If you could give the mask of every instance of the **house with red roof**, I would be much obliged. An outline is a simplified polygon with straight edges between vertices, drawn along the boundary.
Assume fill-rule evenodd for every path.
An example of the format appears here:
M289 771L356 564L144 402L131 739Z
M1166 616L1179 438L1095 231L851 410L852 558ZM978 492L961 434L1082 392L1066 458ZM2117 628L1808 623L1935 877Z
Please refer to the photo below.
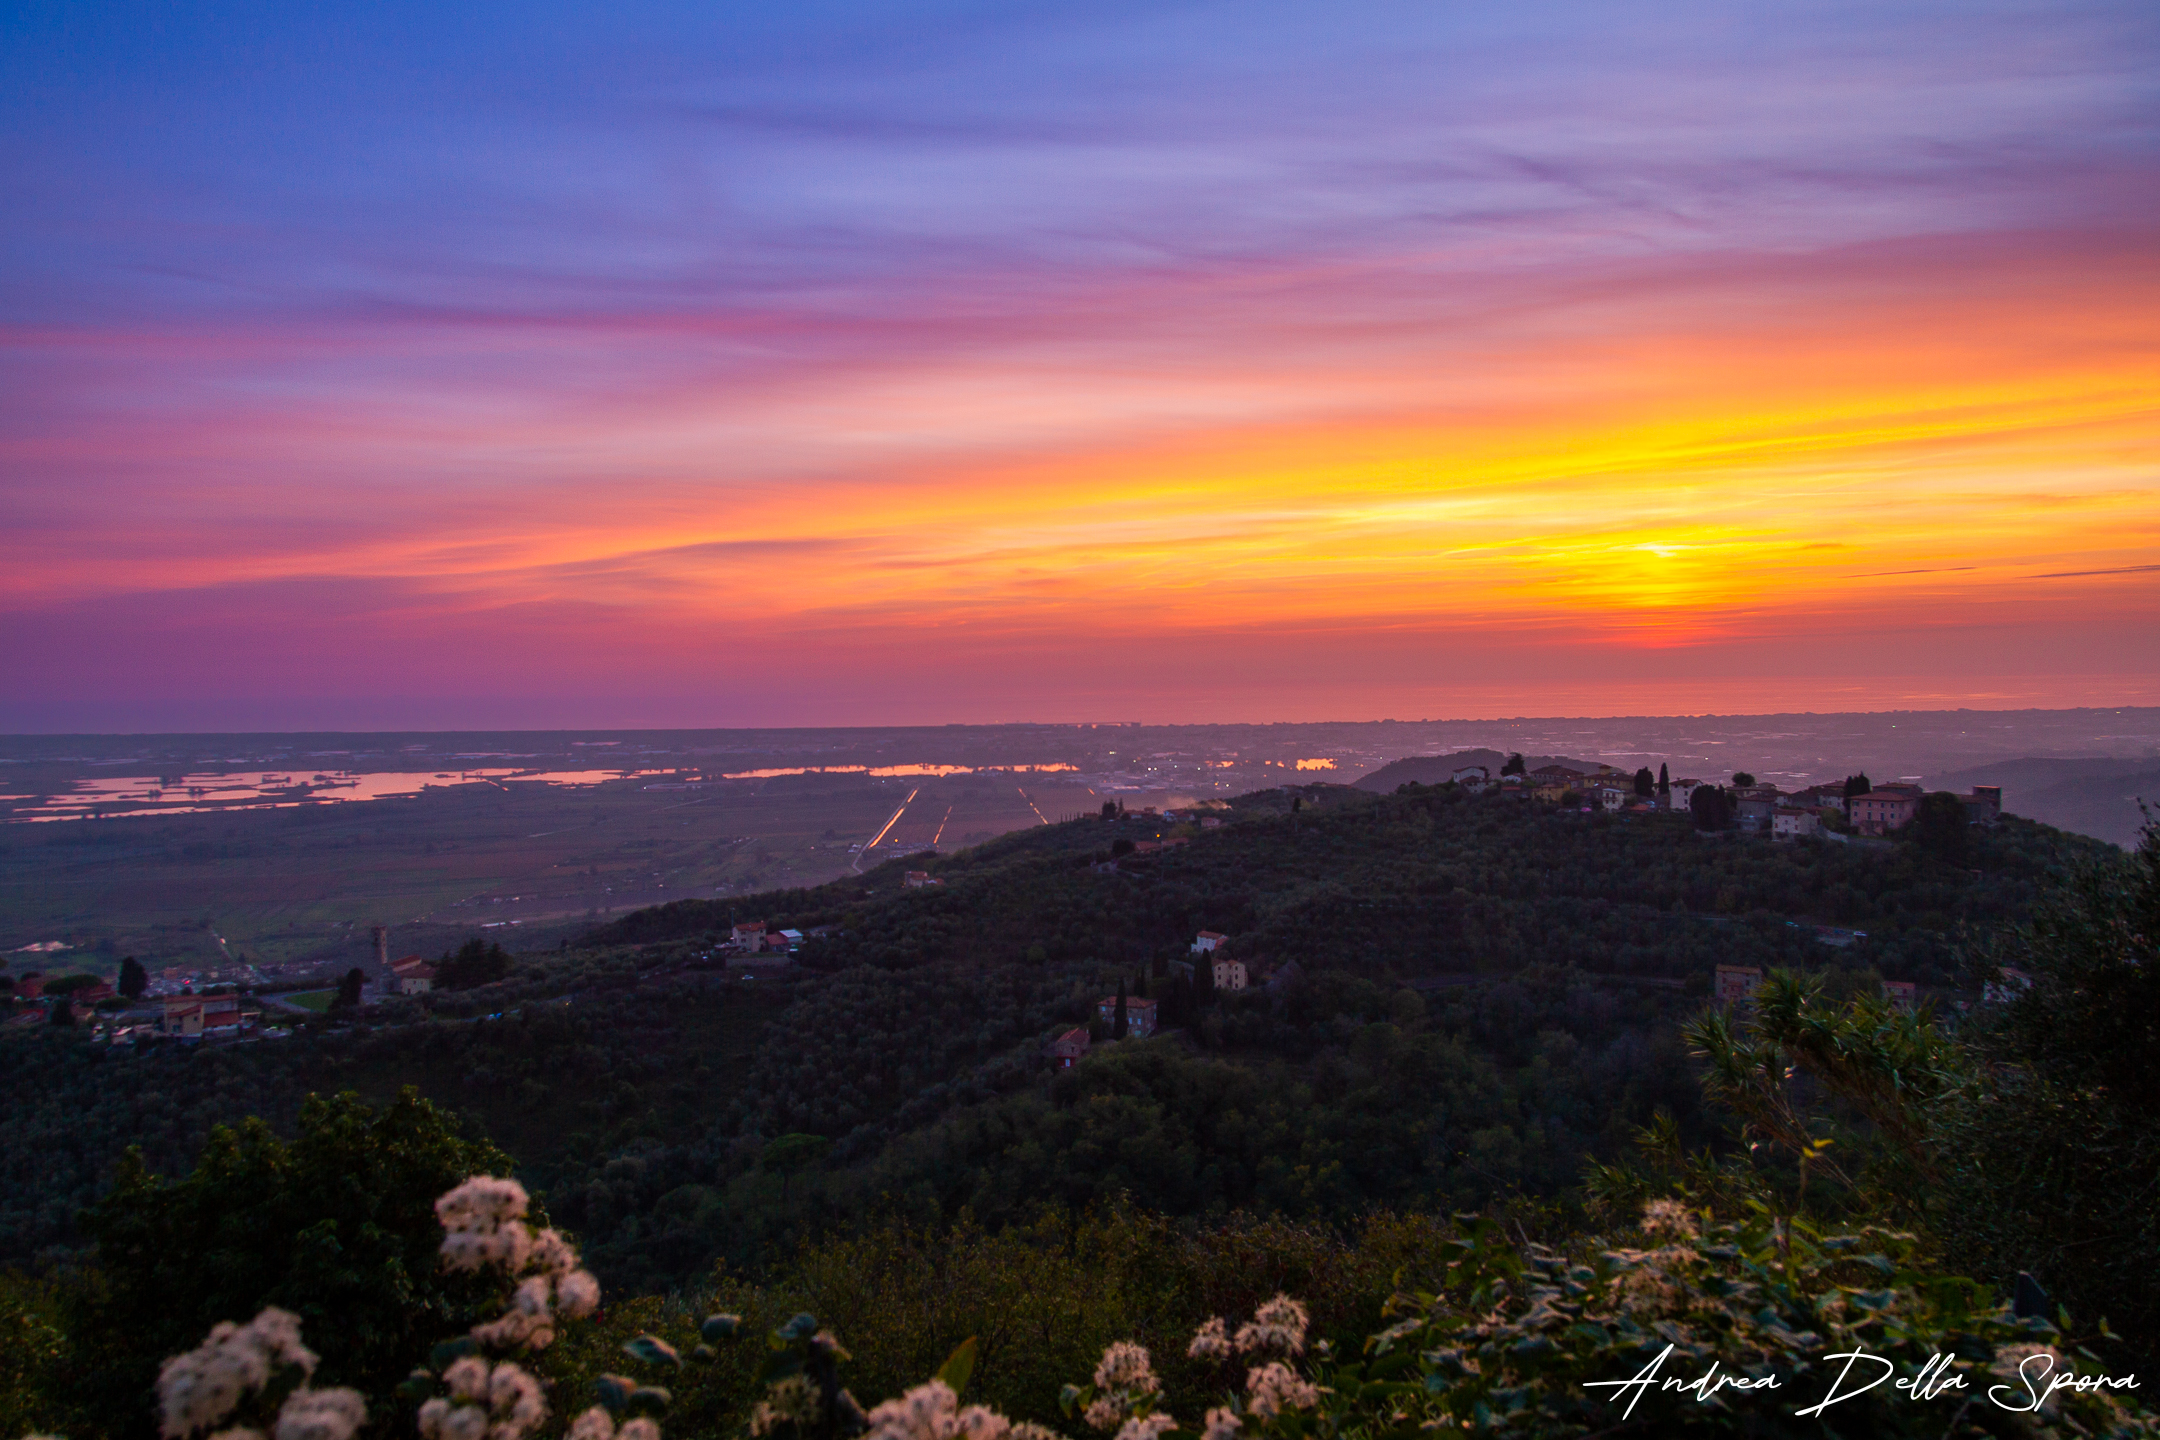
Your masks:
M391 986L395 993L406 995L426 993L432 990L437 976L437 967L418 954L406 956L391 963Z
M1055 1069L1072 1069L1087 1053L1091 1044L1090 1031L1085 1027L1076 1027L1066 1031L1055 1039L1049 1047L1048 1054Z

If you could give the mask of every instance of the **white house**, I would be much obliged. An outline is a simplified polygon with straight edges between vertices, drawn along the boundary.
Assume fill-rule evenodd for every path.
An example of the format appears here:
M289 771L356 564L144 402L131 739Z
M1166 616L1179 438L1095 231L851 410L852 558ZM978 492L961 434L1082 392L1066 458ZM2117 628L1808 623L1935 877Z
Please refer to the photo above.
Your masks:
M1820 814L1817 810L1778 805L1771 814L1771 834L1774 841L1790 840L1820 834L1822 830Z
M1218 932L1200 931L1191 946L1191 954L1204 954L1214 952L1218 946L1228 939L1227 935Z

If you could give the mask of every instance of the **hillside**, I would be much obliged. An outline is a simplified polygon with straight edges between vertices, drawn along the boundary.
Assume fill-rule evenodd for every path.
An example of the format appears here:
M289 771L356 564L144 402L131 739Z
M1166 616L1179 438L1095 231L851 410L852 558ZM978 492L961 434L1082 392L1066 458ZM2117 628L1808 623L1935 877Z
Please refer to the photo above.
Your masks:
M1855 985L1878 973L1938 989L1958 983L1957 931L1981 934L2025 917L2042 887L2103 847L2020 820L1978 839L1973 869L1948 866L1908 846L1865 849L1697 834L1682 818L1585 816L1442 788L1390 795L1319 785L1242 796L1212 829L1143 817L1042 826L928 863L943 885L906 889L901 862L814 889L670 905L625 916L563 954L529 955L497 986L376 1007L359 1027L325 1020L297 1040L227 1050L120 1052L42 1033L0 1045L8 1160L0 1251L15 1260L74 1241L71 1210L92 1198L121 1145L140 1140L161 1168L186 1164L211 1123L257 1112L283 1125L306 1090L352 1086L379 1100L412 1083L509 1148L559 1219L580 1231L610 1284L655 1288L719 1255L750 1266L833 1224L898 1205L926 1218L969 1210L992 1222L1049 1199L1083 1202L1122 1193L1166 1213L1347 1217L1372 1204L1469 1206L1503 1193L1556 1194L1660 1106L1697 1134L1699 1103L1676 1037L1721 962L1834 970ZM1169 1037L1099 1047L1076 1071L1052 1074L1043 1047L1120 986L1158 1001ZM746 981L712 947L738 919L819 931L789 976ZM1277 987L1205 998L1175 972L1202 928ZM799 1176L769 1157L770 1142L790 1133L822 1136L827 1151ZM1816 924L1868 932L1845 949L1818 942ZM1122 841L1186 844L1114 856Z
M2143 805L2160 803L2160 757L2141 760L2107 759L2019 759L1978 766L1929 777L1930 786L1962 791L1976 784L2003 786L2007 808L2058 828L2102 839L2130 850L2136 846L2144 815Z

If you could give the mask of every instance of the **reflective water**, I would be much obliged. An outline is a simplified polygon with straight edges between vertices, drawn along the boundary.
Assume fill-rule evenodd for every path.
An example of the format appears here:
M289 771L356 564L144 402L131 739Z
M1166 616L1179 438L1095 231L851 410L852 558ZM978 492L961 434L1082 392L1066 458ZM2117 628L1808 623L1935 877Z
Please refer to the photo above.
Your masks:
M873 777L939 777L980 773L979 767L943 765L904 765L873 767L858 765L836 765L752 770L726 773L722 779L760 779L816 773L837 774L866 774ZM998 772L1043 773L1075 770L1076 766L1066 763L1004 767L990 767Z
M155 776L102 777L77 781L69 791L45 797L0 796L0 802L14 805L8 820L19 822L81 818L93 815L170 815L377 799L420 794L424 789L469 784L543 784L575 788L669 772L628 769L561 770L555 771L491 767L433 772L266 771Z

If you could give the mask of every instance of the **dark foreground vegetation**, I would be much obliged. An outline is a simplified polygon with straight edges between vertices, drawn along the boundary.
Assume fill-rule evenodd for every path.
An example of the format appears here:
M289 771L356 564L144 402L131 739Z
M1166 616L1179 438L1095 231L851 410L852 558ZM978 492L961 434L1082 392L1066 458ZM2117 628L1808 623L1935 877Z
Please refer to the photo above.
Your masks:
M2148 1058L2160 1042L2160 843L2118 860L2019 822L1976 837L1962 866L1912 848L1846 849L1698 836L1682 824L1544 813L1438 790L1375 798L1324 792L1256 798L1188 846L1105 864L1139 823L1057 826L942 862L945 886L902 891L896 872L731 908L687 905L637 916L560 959L525 959L508 979L279 1048L125 1054L46 1034L6 1044L10 1245L56 1264L8 1280L0 1425L125 1434L161 1356L265 1302L353 1330L341 1374L398 1413L387 1388L473 1305L427 1267L429 1186L492 1166L481 1133L501 1144L608 1285L614 1305L544 1361L566 1385L645 1330L691 1344L704 1311L731 1310L754 1332L807 1309L845 1337L866 1399L921 1380L971 1334L985 1403L1072 1431L1055 1401L1111 1338L1150 1344L1173 1412L1192 1415L1223 1376L1179 1358L1194 1326L1289 1290L1350 1357L1394 1294L1426 1288L1434 1337L1523 1295L1526 1277L1636 1242L1644 1201L1677 1199L1698 1234L1648 1280L1590 1276L1576 1305L1642 1288L1731 1298L1765 1283L1827 1327L1826 1297L1869 1294L1901 1342L1964 1337L1968 1356L2012 1341L1992 1305L2028 1272L2051 1344L2085 1343L2113 1374L2159 1363L2160 1127ZM1183 1034L1100 1046L1072 1071L1051 1072L1041 1046L1122 982L1174 1012ZM1497 1349L1478 1373L1551 1398L1634 1353L1622 1329L1540 1350ZM729 1350L676 1380L672 1429L705 1434L739 1422L759 1388L754 1354ZM796 979L745 981L708 954L724 927L745 918L820 930ZM1231 934L1230 951L1295 983L1211 997L1171 966L1201 927ZM1746 1016L1705 1007L1709 966L1740 961L1775 972ZM1942 1008L1908 1016L1881 998L1878 973L1937 987ZM1863 944L1831 950L1793 920L1869 930ZM380 1116L300 1095L345 1087L390 1105ZM199 1126L252 1112L270 1124L204 1145ZM191 1177L167 1184L112 1159L140 1136L152 1168ZM2035 981L1962 1011L2011 965Z

